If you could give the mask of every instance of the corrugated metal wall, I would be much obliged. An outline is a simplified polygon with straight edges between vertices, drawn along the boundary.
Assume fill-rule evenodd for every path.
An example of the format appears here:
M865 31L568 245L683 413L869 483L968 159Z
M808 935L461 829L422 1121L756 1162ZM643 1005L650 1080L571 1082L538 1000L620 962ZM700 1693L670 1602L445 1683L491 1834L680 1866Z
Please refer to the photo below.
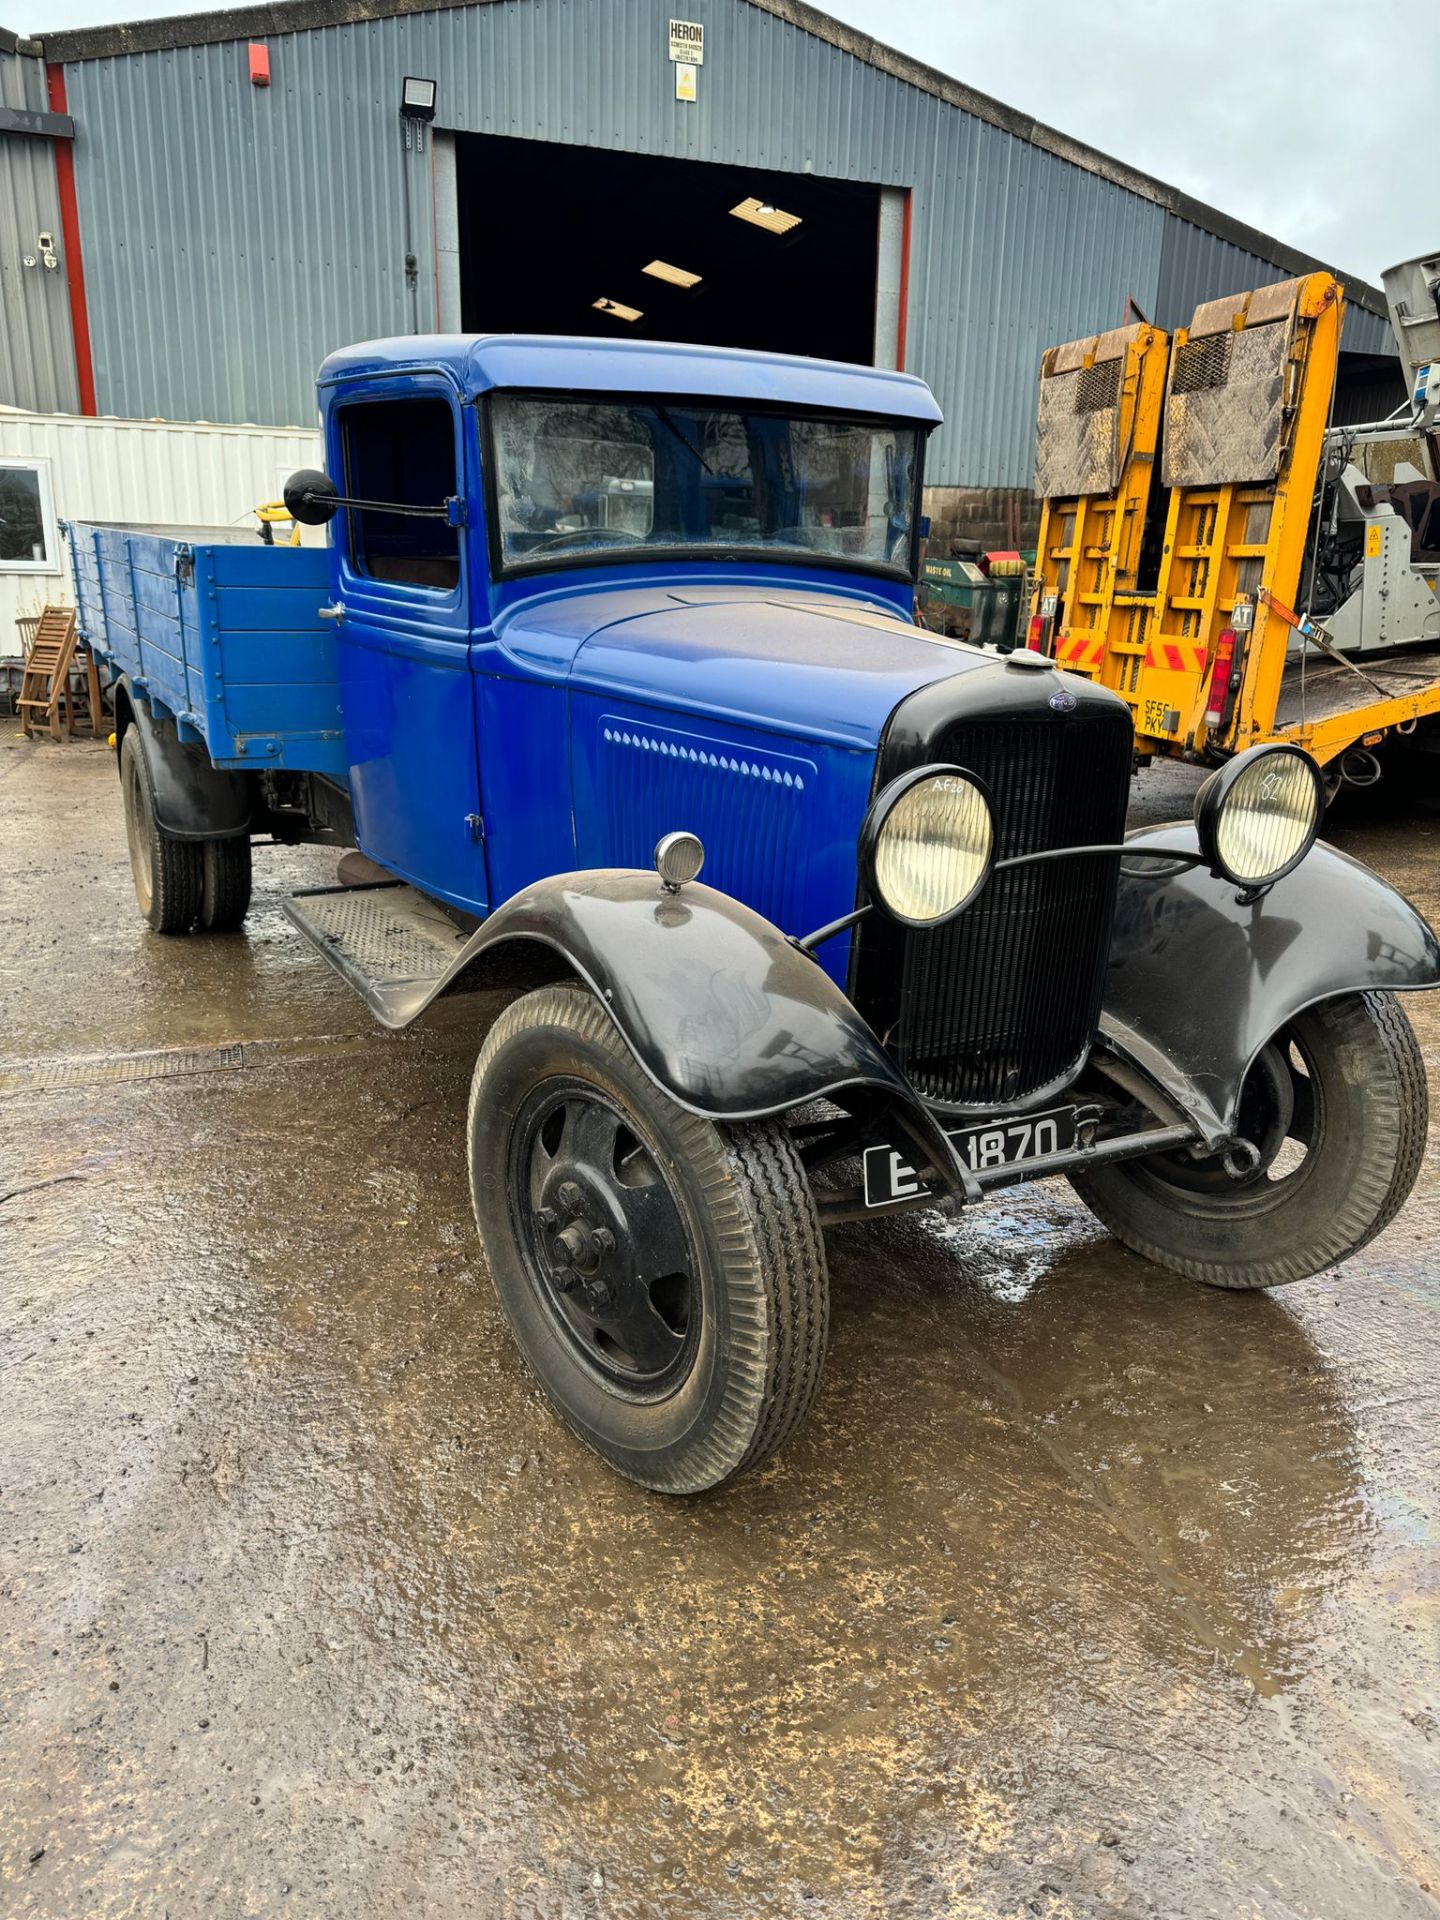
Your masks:
M41 264L37 242L41 232L51 232L59 243L59 205L53 147L49 138L0 132L0 404L45 409L73 409L79 404L64 263L49 271ZM0 48L0 105L43 111L47 105L43 61Z
M0 457L47 462L56 519L112 519L164 525L244 525L255 505L278 498L285 479L298 468L320 464L319 432L91 419L51 414L0 411ZM48 603L74 601L64 567L50 573L0 572L0 659L20 654L15 619ZM306 529L311 544L323 544L325 530Z
M1174 216L1166 216L1155 311L1146 310L1155 323L1170 330L1188 324L1197 306L1206 300L1294 277L1290 268L1283 268ZM1387 320L1352 303L1346 306L1342 342L1346 351L1370 354L1394 354L1394 341Z
M401 76L416 72L439 80L439 120L447 128L827 175L913 189L907 365L930 380L947 414L929 463L935 484L1026 485L1030 474L1035 372L1046 345L1118 323L1127 292L1151 312L1162 294L1182 300L1191 281L1210 295L1257 283L1277 272L1233 247L1210 262L1167 229L1185 226L1159 205L967 112L744 0L686 0L707 31L698 105L676 103L667 48L668 0L486 0L483 4L270 37L272 87L250 87L242 41L87 60L68 67L98 391L101 411L303 422L313 417L313 371L328 349L353 340L434 324L429 152L402 160L397 108ZM406 177L414 195L414 245L424 268L412 302L404 277Z

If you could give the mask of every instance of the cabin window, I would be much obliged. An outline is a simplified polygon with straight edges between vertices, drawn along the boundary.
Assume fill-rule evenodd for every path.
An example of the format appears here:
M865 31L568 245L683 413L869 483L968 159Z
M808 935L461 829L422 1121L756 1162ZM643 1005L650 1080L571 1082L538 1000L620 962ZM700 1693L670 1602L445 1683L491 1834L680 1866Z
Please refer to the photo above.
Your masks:
M458 586L460 574L459 532L443 517L447 501L457 494L455 415L449 402L438 396L358 403L345 408L340 418L345 478L344 493L382 506L346 509L349 555L354 570L378 580L450 592ZM428 514L389 510L385 508L430 508Z
M0 461L0 572L57 573L61 572L47 461L4 459Z

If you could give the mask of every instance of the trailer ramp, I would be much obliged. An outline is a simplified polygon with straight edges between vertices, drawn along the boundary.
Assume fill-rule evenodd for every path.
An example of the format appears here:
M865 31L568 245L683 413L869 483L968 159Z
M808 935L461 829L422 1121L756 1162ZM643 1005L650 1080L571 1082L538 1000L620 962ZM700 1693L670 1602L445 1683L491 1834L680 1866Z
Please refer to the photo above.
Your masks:
M1136 589L1151 499L1169 345L1169 335L1149 324L1135 324L1049 350L1041 366L1035 489L1043 501L1037 564L1037 631L1032 621L1031 642L1053 652L1062 663L1116 686L1125 677L1123 647L1108 659L1114 596Z

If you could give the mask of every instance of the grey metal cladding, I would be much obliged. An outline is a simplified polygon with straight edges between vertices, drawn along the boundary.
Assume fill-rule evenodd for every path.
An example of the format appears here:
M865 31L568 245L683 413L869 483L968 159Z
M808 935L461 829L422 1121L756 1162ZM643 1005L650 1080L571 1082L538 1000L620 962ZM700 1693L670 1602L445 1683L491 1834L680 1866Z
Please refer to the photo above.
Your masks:
M1196 306L1214 298L1293 278L1304 268L1293 261L1281 265L1174 216L1166 218L1155 310L1149 317L1169 331L1188 325ZM1383 312L1373 311L1355 298L1347 299L1341 343L1345 351L1393 356L1395 344ZM1374 291L1366 288L1363 296L1369 298Z
M272 86L249 86L244 40L215 41L225 16L201 16L205 44L155 48L160 22L135 29L152 48L67 64L97 384L101 411L307 424L314 419L313 373L337 344L409 330L397 92L405 72L437 77L441 128L845 178L912 189L906 366L929 380L946 412L927 463L933 485L1029 484L1039 360L1048 345L1118 325L1127 293L1149 314L1157 307L1177 217L1159 201L1097 169L1089 150L1024 137L1022 116L967 110L927 87L914 63L864 58L869 43L830 22L825 36L803 23L821 18L791 0L687 0L687 11L706 25L706 53L696 104L676 102L666 50L670 0L490 0L358 20L360 5L258 9L240 18L271 50ZM420 326L435 324L428 152L416 198ZM1224 254L1210 276L1197 256L1194 298L1231 290ZM1292 274L1231 248L1252 283ZM344 24L303 25L349 11Z
M28 133L0 132L0 404L44 411L75 411L78 399L65 260L60 241L60 211L53 140ZM0 47L0 106L38 115L48 108L44 62L19 50L26 42ZM48 233L56 243L58 265L46 268L38 239Z

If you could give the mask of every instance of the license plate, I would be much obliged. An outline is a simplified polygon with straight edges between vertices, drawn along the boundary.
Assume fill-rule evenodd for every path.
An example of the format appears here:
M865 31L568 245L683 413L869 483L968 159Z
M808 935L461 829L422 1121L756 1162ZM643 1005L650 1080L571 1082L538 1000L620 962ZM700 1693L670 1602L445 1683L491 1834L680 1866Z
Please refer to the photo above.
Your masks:
M1054 618L1058 605L1058 596L1054 594L1047 594L1042 597L1041 608L1042 616L1046 618Z
M963 1163L977 1174L1066 1152L1076 1145L1077 1107L1070 1105L1034 1114L978 1124L948 1131L948 1136ZM865 1206L874 1207L923 1196L931 1190L899 1151L886 1145L867 1148L862 1156Z

